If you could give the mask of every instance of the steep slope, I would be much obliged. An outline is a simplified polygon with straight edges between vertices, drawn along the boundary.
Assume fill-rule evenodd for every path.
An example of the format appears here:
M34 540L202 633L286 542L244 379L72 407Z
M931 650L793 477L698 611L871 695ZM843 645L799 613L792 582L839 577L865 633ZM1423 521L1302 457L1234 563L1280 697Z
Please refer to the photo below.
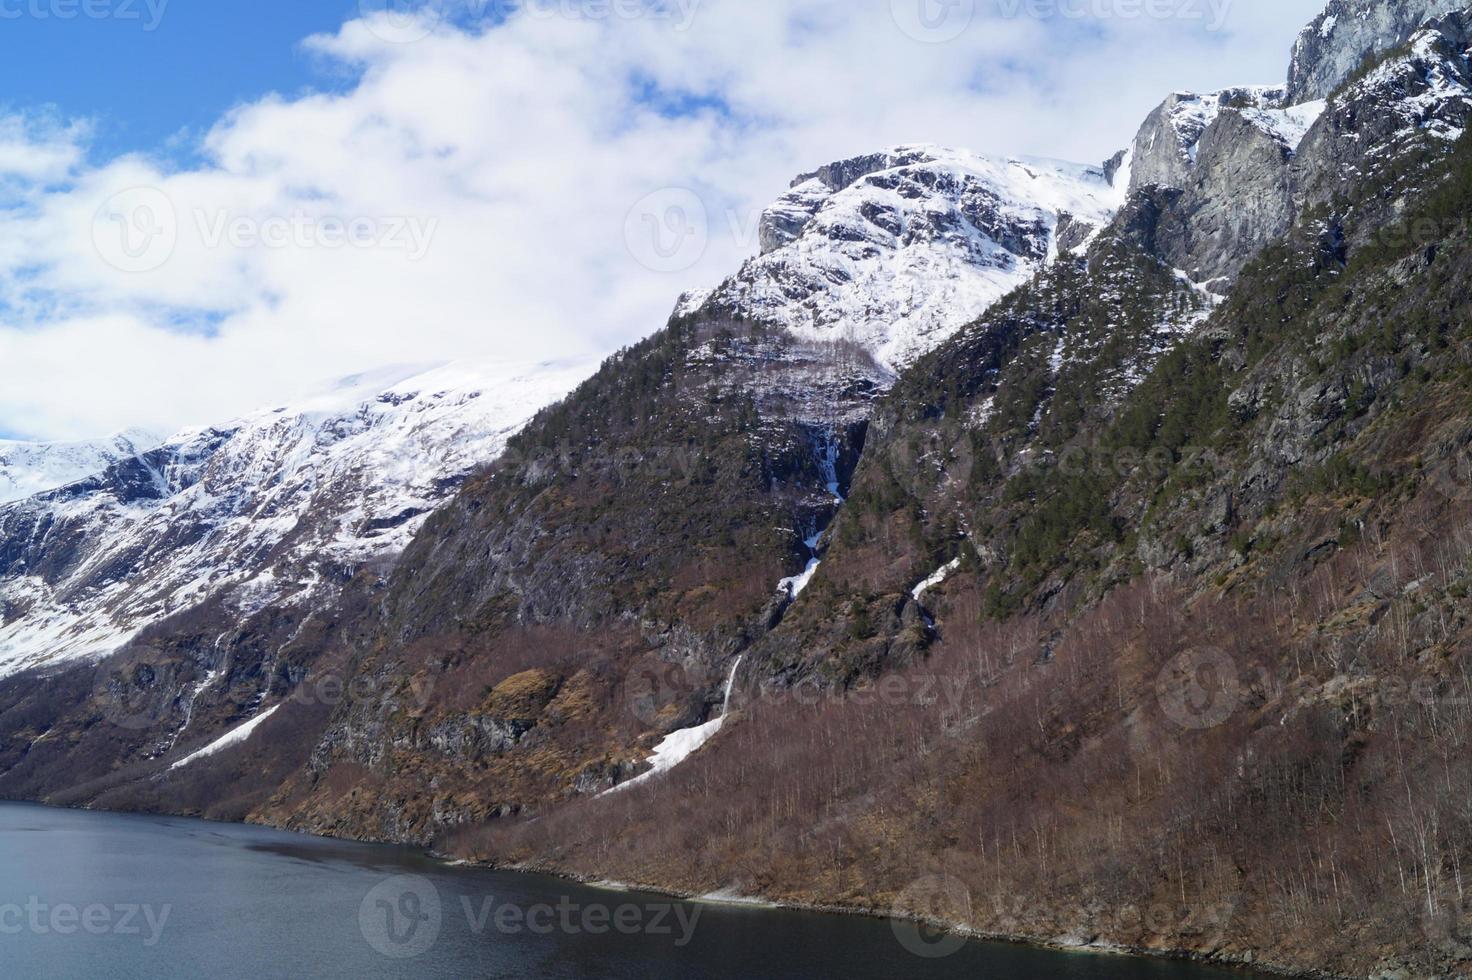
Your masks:
M310 765L268 812L295 827L430 838L443 826L539 806L550 797L601 792L639 771L656 742L707 725L745 651L783 618L821 561L876 399L894 383L893 365L920 355L1045 264L1082 245L1109 219L1112 191L1100 171L1054 164L1000 163L933 147L908 147L833 164L801 178L763 218L763 253L712 293L686 296L668 330L611 360L599 375L516 437L506 458L432 519L409 552L384 605L388 618L381 640L356 669L377 676L408 676L425 686L473 693L411 707L380 692L344 705ZM519 722L496 713L499 686L531 683L545 697Z
M1128 175L1131 195L1147 195L1159 218L1150 226L1148 247L1163 260L1218 292L1264 247L1284 234L1304 215L1339 207L1365 180L1381 180L1378 171L1414 160L1427 136L1449 143L1461 136L1472 100L1472 69L1467 58L1472 36L1466 14L1453 13L1416 28L1392 31L1373 64L1357 76L1340 78L1328 93L1312 101L1298 101L1293 94L1270 88L1233 89L1205 96L1177 93L1151 114L1119 166ZM1395 193L1415 186L1416 169L1407 168Z
M67 443L38 443L0 440L0 506L69 484L100 473L116 463L132 458L162 442L160 438L140 430L131 430L105 440Z
M822 552L876 399L895 379L882 354L899 342L914 357L1049 259L1083 243L1107 218L1111 189L1097 170L1053 164L997 163L939 148L905 148L831 166L796 182L810 210L777 229L789 197L767 214L767 253L653 339L611 360L565 404L543 413L497 465L453 494L471 464L492 462L515 424L485 418L481 389L365 382L373 396L272 413L172 439L166 447L81 485L0 511L6 681L0 678L0 713L36 740L14 742L0 792L126 806L176 806L232 814L310 752L312 761L281 794L294 802L281 818L351 834L424 839L443 827L569 792L600 790L637 772L655 740L708 719L742 650L785 614ZM248 745L155 778L180 756L272 709ZM148 709L111 744L101 744L88 717L140 702ZM631 714L617 708L641 664L664 686ZM547 710L576 722L552 753L534 723ZM893 328L866 334L832 318L859 312L894 315ZM764 278L789 260L806 284L778 297ZM326 699L316 690L324 675L370 682ZM801 328L829 291L840 297L812 331ZM405 704L401 683L429 680L433 693ZM415 537L403 570L386 586L398 549ZM223 783L239 790L223 810L209 795ZM271 763L242 768L242 753L265 750ZM34 697L35 678L44 675L55 696ZM720 296L761 296L751 311ZM956 309L926 304L931 293L956 299ZM85 744L87 761L60 764ZM495 696L504 681L522 694Z
M994 370L1003 349L1026 366L1028 310L1063 308L1069 326L1089 319L1067 275L1046 276L915 367L877 415L822 570L774 635L749 653L722 734L688 764L627 793L446 837L461 854L680 887L912 912L994 933L1085 947L1155 949L1341 976L1463 976L1472 958L1472 918L1461 888L1472 834L1464 801L1472 779L1472 614L1472 314L1465 287L1471 273L1472 139L1464 138L1404 202L1403 220L1371 232L1378 205L1342 213L1343 241L1311 219L1244 268L1235 295L1131 389L1066 427L1032 422L1035 368ZM923 660L870 655L891 621L875 611L903 607L934 637Z
M456 854L706 893L715 890L921 915L991 933L1079 946L1140 948L1365 976L1458 975L1472 962L1472 919L1463 894L1469 823L1472 520L1472 317L1464 286L1472 275L1467 14L1451 14L1418 31L1376 35L1374 61L1311 104L1265 88L1172 98L1108 172L1129 200L1096 228L1050 209L972 208L997 186L925 149L845 161L800 182L764 221L764 254L712 294L689 297L667 330L612 359L565 401L545 411L428 520L393 567L357 569L332 611L309 623L268 603L227 640L250 657L212 658L211 639L234 609L191 608L95 669L1 686L0 791L56 800L240 814L304 830L434 844ZM1037 274L975 316L934 318L898 282L978 297L1010 260ZM129 736L71 721L89 711L114 718L136 692L160 708ZM934 239L939 279L913 249ZM869 331L856 322L877 307L895 314ZM322 672L352 682L324 698ZM59 725L55 702L78 707Z

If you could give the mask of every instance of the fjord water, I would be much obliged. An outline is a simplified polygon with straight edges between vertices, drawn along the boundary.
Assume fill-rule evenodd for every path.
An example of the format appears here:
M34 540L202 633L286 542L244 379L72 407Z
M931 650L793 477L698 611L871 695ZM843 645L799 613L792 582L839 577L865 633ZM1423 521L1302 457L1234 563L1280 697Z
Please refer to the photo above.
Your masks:
M891 925L877 920L781 910L672 902L662 897L589 888L541 877L450 867L409 850L308 838L257 828L166 818L113 815L0 803L0 977L128 980L186 978L479 978L791 980L822 978L995 978L1009 980L1219 980L1242 975L1182 964L1058 953L972 942L938 959L908 951Z

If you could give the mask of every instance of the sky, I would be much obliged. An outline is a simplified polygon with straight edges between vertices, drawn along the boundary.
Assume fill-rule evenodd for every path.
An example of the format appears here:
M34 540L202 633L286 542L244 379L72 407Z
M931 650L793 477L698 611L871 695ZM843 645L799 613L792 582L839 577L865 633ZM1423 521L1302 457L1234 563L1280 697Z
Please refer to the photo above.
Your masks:
M848 156L911 142L1096 163L1128 144L1145 115L1170 92L1282 81L1295 35L1324 5L1317 0L0 0L0 351L0 437L66 441L142 427L161 435L276 404L337 377L388 365L470 358L526 362L602 355L661 329L682 291L716 284L756 250L757 216L800 173Z

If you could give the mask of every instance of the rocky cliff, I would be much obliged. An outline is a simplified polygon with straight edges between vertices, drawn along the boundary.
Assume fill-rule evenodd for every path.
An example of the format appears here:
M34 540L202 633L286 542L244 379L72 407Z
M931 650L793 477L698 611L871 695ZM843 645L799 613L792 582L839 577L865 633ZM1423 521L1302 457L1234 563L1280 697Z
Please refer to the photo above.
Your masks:
M1286 98L1293 104L1326 98L1371 60L1407 41L1427 20L1466 8L1460 0L1332 0L1321 14L1302 31L1294 45Z

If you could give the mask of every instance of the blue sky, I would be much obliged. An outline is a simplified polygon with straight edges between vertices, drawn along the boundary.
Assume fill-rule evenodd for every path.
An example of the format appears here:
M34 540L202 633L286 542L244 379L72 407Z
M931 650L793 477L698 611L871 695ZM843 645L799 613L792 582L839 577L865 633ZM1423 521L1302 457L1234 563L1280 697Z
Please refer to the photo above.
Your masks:
M202 132L233 106L272 90L290 94L306 86L342 89L352 80L301 49L299 41L313 34L335 30L358 11L354 0L168 0L153 0L156 19L145 0L134 0L127 8L118 0L118 15L105 18L23 16L0 21L0 90L10 111L54 105L65 118L84 117L95 121L94 153L105 156L129 151L155 150L173 141L181 131ZM9 10L26 10L20 0L12 0Z
M0 0L0 432L36 439L93 438L136 426L158 431L220 422L346 375L390 365L476 357L522 362L605 353L659 330L683 291L715 285L756 251L755 218L798 174L849 156L914 142L1098 163L1129 142L1144 116L1170 92L1283 81L1293 38L1324 0L1178 0L1181 17L1042 17L1000 0L604 0L429 0L492 13L477 19L407 21L377 14L384 0ZM641 256L626 231L642 206L694 193L704 220L697 250L676 268ZM918 9L966 12L936 31ZM57 18L85 4L115 16ZM1122 0L1080 0L1084 7L1133 9ZM131 247L140 233L151 250L139 265ZM351 247L341 243L343 221L359 229ZM1183 13L1220 9L1216 24Z

